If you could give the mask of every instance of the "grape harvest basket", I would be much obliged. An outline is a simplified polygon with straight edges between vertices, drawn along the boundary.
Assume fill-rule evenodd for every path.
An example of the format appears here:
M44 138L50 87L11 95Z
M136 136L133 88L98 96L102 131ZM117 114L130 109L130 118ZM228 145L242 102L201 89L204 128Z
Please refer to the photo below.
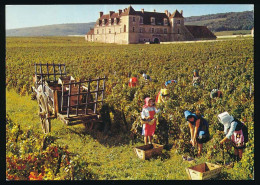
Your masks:
M105 88L105 83L106 77L93 79L81 80L77 81L71 76L67 76L65 64L43 64L35 64L35 73L33 76L32 99L37 99L39 107L38 113L40 118L42 129L44 133L49 133L51 130L51 119L57 118L63 121L67 125L71 125L82 124L88 129L92 129L94 123L98 122L102 123L101 116L99 111L103 104Z
M134 150L136 154L140 159L144 160L149 159L153 157L158 156L162 154L163 145L155 144L147 144L149 145L138 146L140 147L135 147Z
M199 164L195 166L187 168L186 167L186 171L188 175L190 180L206 180L215 178L220 174L222 167L222 166L206 162L206 163Z

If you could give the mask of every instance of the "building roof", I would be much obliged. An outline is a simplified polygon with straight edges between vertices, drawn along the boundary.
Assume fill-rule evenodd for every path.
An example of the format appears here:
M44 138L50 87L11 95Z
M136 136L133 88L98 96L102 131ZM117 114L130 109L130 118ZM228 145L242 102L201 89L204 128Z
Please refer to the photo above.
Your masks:
M194 37L195 39L198 38L216 38L216 36L205 26L199 26L189 25L185 25L185 26L190 32Z
M128 8L124 9L120 15L119 15L118 11L117 13L112 13L112 14L110 17L110 14L105 14L103 15L97 20L96 25L100 24L99 23L99 20L107 19L108 21L110 18L114 19L115 18L120 18L121 16L132 15L137 15L143 17L143 24L147 25L150 24L151 24L151 17L154 17L155 19L155 24L158 25L163 25L164 21L164 19L165 17L168 21L169 19L167 15L164 13L153 12L149 12L143 11L145 12L139 11L135 11L130 5ZM181 15L176 9L175 13L176 11L178 12L174 14L176 15L174 16L179 16L183 17ZM107 21L106 26L110 23L108 22ZM169 20L168 22L169 25Z
M169 24L169 20L167 15L164 13L152 12L148 12L136 11L136 14L134 15L138 15L143 17L143 24L151 24L151 17L154 17L155 19L155 24L158 25L163 25L164 21L164 17L165 18L168 20L168 24Z
M93 35L94 33L94 29L92 27L87 33L87 35Z
M183 18L182 14L178 12L180 11L176 10L175 11L170 17L171 18Z

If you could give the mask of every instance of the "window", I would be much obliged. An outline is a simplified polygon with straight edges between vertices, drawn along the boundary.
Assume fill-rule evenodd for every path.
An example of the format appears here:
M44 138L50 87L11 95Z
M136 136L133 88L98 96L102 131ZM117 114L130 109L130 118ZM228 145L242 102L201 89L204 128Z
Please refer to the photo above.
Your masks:
M168 22L167 18L164 18L164 25L167 25L168 23Z
M164 32L166 35L167 31L167 28L164 28Z
M109 35L111 33L111 29L109 29Z
M104 27L105 23L105 19L102 20L102 24Z
M114 18L114 24L117 24L117 20L118 19Z
M154 26L155 22L155 18L153 17L151 17L151 24L153 24Z
M146 41L144 38L144 43Z
M154 33L154 28L151 28L151 32Z
M135 22L135 17L133 17L133 22Z
M99 34L99 30L97 28L97 34Z
M179 28L177 33L180 34L180 31Z
M177 24L180 24L180 20L177 20Z
M109 25L111 25L111 19L109 19Z
M135 32L135 27L133 27L133 32Z
M143 24L143 17L140 17L140 22L139 20L140 24Z
M142 33L143 32L143 28L140 27L139 29L139 33Z
M126 25L124 25L124 32L126 32Z

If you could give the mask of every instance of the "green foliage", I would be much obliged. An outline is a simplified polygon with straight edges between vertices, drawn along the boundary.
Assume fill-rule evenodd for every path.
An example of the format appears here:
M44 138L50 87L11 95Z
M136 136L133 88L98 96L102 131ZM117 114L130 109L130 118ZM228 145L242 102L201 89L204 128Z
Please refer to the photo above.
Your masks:
M76 38L69 41L64 37L45 37L41 38L7 38L6 63L6 83L8 89L15 89L19 96L12 91L7 91L7 113L9 113L7 131L7 156L16 155L22 162L31 153L43 156L44 151L40 150L41 130L37 110L37 102L31 101L28 95L34 71L34 63L39 62L45 63L50 62L66 64L68 74L78 79L90 78L107 75L108 79L106 83L105 103L101 111L105 124L106 135L98 132L84 133L81 124L68 128L57 120L53 120L52 134L62 138L48 145L53 147L46 153L52 153L55 147L63 151L70 151L79 155L73 159L74 168L65 165L59 169L64 174L56 173L58 157L54 157L48 168L41 174L43 179L161 179L188 179L184 168L190 166L183 161L181 157L184 153L192 155L189 129L184 118L184 110L199 111L209 123L210 134L212 139L203 147L203 156L198 162L210 161L215 162L222 160L221 155L221 150L217 144L224 136L220 134L224 127L217 121L217 114L227 111L242 121L248 126L249 138L242 161L235 163L233 171L226 170L223 179L253 179L254 171L254 95L254 57L254 44L252 39L202 43L161 45L128 45L124 46L112 44L86 43ZM165 104L157 105L162 111L158 116L159 124L157 128L160 143L164 144L165 138L169 138L169 144L174 144L172 151L164 151L164 156L148 161L141 161L136 157L130 144L130 129L135 124L140 126L140 115L145 97L149 96L155 98L165 81L170 79L175 79L179 82L169 86L169 97ZM15 179L28 179L30 175L38 178L41 169L33 171L29 167L24 171L8 171L9 176L17 174ZM197 88L192 86L192 70L197 68L201 77L201 86ZM136 88L128 88L129 72L138 74L139 84ZM210 99L210 91L214 88L219 88L223 93L223 98ZM141 69L158 81L150 81L146 84L140 73ZM229 155L225 153L225 160L232 161ZM243 171L243 176L239 176L238 170ZM44 166L44 162L39 162L39 166ZM63 145L68 145L68 149L64 149ZM144 143L136 143L140 145ZM48 178L45 174L49 174Z

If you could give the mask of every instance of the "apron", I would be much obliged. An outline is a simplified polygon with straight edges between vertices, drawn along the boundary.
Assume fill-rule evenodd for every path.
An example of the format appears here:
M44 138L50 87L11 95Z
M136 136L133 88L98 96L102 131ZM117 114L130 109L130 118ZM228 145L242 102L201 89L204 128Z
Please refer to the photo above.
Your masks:
M154 124L153 125L145 124L143 126L143 133L141 133L145 136L153 136L156 129L156 120L154 120ZM153 111L149 111L149 116L150 114L151 119L153 119L155 114L155 113L154 109Z

